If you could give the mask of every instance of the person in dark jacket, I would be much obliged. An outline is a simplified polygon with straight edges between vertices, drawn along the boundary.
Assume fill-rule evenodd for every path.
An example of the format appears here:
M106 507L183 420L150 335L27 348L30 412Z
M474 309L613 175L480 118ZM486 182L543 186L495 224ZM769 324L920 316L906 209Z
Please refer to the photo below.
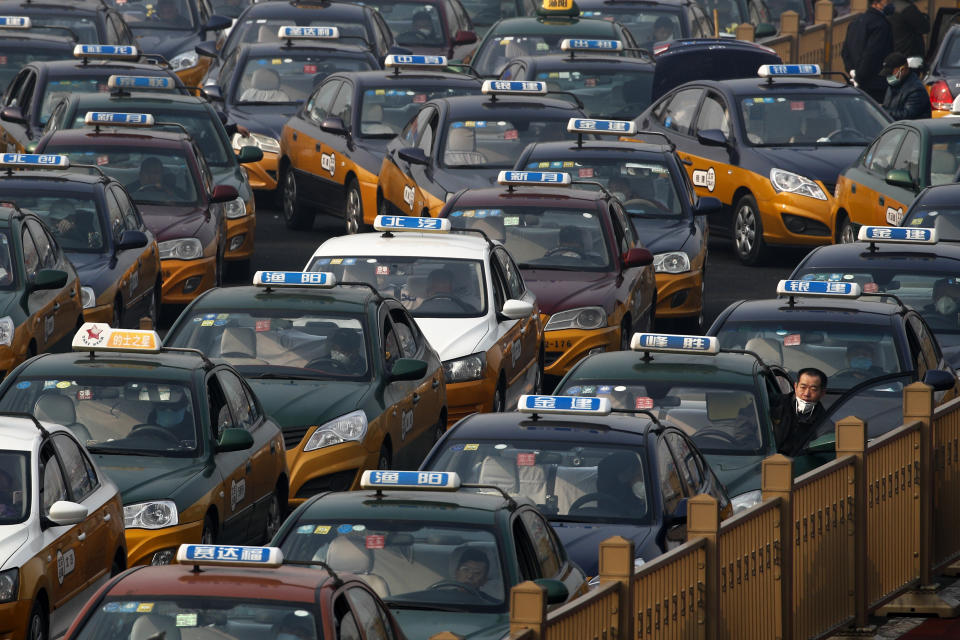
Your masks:
M918 9L913 0L894 0L892 5L896 11L888 17L892 31L894 51L898 51L907 57L924 57L924 37L930 30L930 23L929 16Z
M788 456L794 456L799 453L812 435L812 431L827 413L820 402L826 388L828 376L817 368L804 368L799 371L797 381L794 386L794 393L784 396L771 408L771 414L778 452Z
M883 102L883 107L893 119L897 120L931 118L931 105L928 93L920 79L910 68L906 57L901 52L893 52L886 57L881 72L889 85Z
M884 12L890 0L873 0L866 12L859 15L850 25L842 49L841 54L845 67L854 78L858 87L875 99L878 103L882 102L888 85L879 74L883 61L893 50L893 40L891 27Z

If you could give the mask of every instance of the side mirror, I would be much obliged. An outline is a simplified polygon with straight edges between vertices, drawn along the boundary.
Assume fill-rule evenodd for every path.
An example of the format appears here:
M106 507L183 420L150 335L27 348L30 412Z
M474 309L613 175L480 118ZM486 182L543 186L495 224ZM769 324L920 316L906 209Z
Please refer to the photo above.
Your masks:
M756 26L754 35L755 39L769 37L776 35L776 28L773 24L769 23L761 23Z
M253 163L260 162L263 158L263 151L258 147L250 145L246 145L241 147L237 155L238 162L242 164Z
M215 42L211 41L204 41L195 46L195 51L199 56L215 58L218 57L218 53Z
M548 605L553 605L565 602L569 596L569 592L566 586L562 581L554 579L541 578L533 581L538 585L545 588L546 592L546 600Z
M236 428L226 428L223 432L216 446L216 452L231 452L247 450L254 446L254 440L251 434L244 429Z
M515 320L524 318L529 316L534 312L534 307L531 303L514 299L509 299L505 301L500 314L509 319Z
M122 233L116 248L120 251L145 247L148 243L148 237L144 232L137 230L125 230Z
M51 506L46 518L53 524L58 526L65 525L74 525L80 523L87 517L89 512L87 507L80 504L68 501L57 501Z
M454 36L452 42L454 46L467 45L477 42L477 35L474 31L464 30L458 30Z
M944 391L953 388L957 381L954 375L948 371L940 370L928 370L924 376L923 382L931 387L936 391Z
M204 31L221 31L230 27L233 23L232 19L224 16L216 15L212 15L203 27Z
M26 124L26 120L22 113L20 107L14 106L8 106L0 110L0 120L20 124Z
M706 129L697 132L697 139L700 144L711 146L727 146L728 140L725 134L720 129Z
M30 291L41 290L58 289L64 287L67 281L67 272L55 269L41 269L36 275L30 286Z
M397 153L399 158L411 164L423 165L425 166L429 164L429 160L423 151L418 148L413 147L409 148L400 149Z
M220 85L211 84L202 87L201 90L202 95L208 100L213 101L223 101L223 97Z
M237 198L239 196L236 188L230 185L217 185L210 196L209 201L213 203L221 203L228 202Z
M913 179L910 175L908 171L901 169L895 169L888 171L885 177L885 182L890 185L912 190L916 190L916 185Z
M321 121L320 127L322 131L335 135L345 136L349 133L344 123L340 117L330 116Z
M653 263L653 255L648 249L635 247L627 251L623 258L623 267L626 268L647 266Z
M408 358L400 358L395 361L389 376L390 381L418 380L424 377L427 372L427 363L421 360Z
M699 197L694 207L694 215L698 216L707 215L719 212L723 209L723 203L718 198L707 196Z

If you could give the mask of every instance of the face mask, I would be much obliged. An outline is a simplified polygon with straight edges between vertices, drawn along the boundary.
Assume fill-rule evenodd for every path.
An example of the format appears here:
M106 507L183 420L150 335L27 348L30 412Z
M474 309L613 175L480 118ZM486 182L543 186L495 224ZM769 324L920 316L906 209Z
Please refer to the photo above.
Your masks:
M850 362L850 366L855 369L866 370L871 368L872 364L872 359L868 357L855 357L851 358Z
M645 485L643 481L636 481L632 483L631 488L633 492L636 497L645 497Z
M811 414L815 406L815 403L805 401L798 397L796 397L796 410L799 414L804 415Z
M900 83L900 79L895 75L888 75L886 79L887 79L888 84L891 86L895 86Z
M949 315L955 312L957 308L956 302L950 297L946 296L942 296L936 300L936 310L942 315Z
M185 408L171 410L167 409L161 409L157 411L157 424L166 427L177 425L181 422L185 413Z

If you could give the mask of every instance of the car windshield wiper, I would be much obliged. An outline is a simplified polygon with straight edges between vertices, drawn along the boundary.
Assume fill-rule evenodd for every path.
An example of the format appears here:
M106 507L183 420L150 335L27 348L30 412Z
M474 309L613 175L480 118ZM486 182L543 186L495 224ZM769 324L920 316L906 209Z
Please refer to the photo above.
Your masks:
M281 379L304 380L314 380L337 379L335 376L329 376L322 374L318 374L312 375L308 373L264 372L245 375L244 377L255 379ZM238 369L243 373L242 367Z
M164 457L167 452L155 451L151 451L136 449L128 449L90 445L86 446L86 450L92 453L103 453L123 455L129 455L151 457Z
M520 263L517 265L521 268L534 269L567 271L582 271L581 267L574 266L554 265L538 265L530 263Z
M456 607L418 603L410 601L396 601L384 600L388 607L392 608L435 611L454 612L464 612L464 607L471 606L467 603L464 603L463 607Z

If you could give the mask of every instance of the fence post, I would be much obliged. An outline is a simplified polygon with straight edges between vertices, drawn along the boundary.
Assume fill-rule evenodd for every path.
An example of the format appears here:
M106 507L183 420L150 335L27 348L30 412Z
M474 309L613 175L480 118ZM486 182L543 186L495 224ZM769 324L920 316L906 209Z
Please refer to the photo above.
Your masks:
M850 0L850 12L854 14L859 13L865 13L869 5L869 0Z
M793 474L792 459L778 454L764 459L762 465L762 497L764 501L775 498L780 498L778 527L780 544L779 573L778 579L781 591L781 609L779 613L780 625L780 640L791 640L793 628L793 558L794 552L791 534L794 520L792 499L793 483Z
M511 588L510 597L510 629L511 633L529 628L534 633L534 640L541 640L546 620L547 609L546 594L546 589L532 581L525 581Z
M699 494L688 500L687 507L687 541L702 538L706 538L706 566L704 570L705 582L702 594L704 604L700 607L702 618L698 623L703 631L698 636L707 640L716 640L719 636L718 630L720 622L719 613L719 555L718 551L719 507L715 498L705 494Z
M822 69L825 71L833 71L832 66L833 44L833 28L834 6L831 0L817 0L814 5L814 24L825 24L824 49L824 55Z
M634 610L635 603L634 596L634 542L619 536L614 536L600 543L599 558L599 576L601 581L614 580L621 584L618 601L618 625L619 629L615 637L625 640L635 637L633 630L635 617Z
M749 23L741 23L737 25L736 34L736 39L751 42L755 41L755 26Z
M799 16L797 12L790 10L782 13L780 17L780 36L789 37L790 47L790 53L789 58L784 62L793 63L797 62L799 51Z
M867 520L866 436L867 427L864 421L852 416L840 420L836 425L835 434L835 447L837 459L850 455L854 460L853 515L852 513L853 528L850 534L854 537L852 565L854 592L854 620L853 625L857 631L871 629L868 619L867 570L867 546L866 542Z

